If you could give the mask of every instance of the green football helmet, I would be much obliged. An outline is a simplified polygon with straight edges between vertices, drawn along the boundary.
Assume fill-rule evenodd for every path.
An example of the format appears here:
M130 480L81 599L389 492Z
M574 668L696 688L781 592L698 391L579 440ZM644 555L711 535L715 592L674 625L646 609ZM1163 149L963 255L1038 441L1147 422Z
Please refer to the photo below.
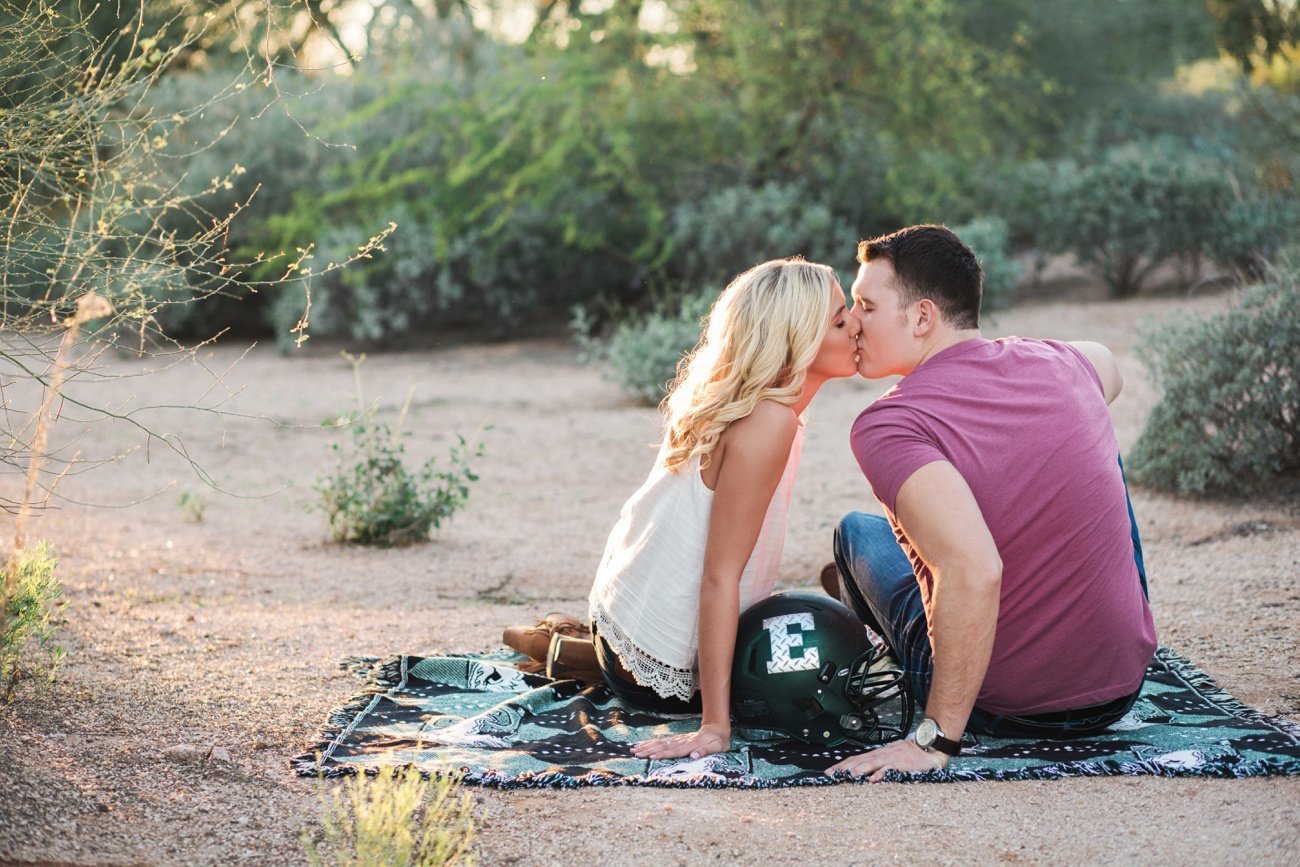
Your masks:
M910 730L915 705L903 673L883 649L874 646L863 623L842 603L818 592L794 591L772 595L746 610L739 619L736 650L733 661L731 704L738 726L775 730L810 744L833 746L849 741L866 746L904 737Z

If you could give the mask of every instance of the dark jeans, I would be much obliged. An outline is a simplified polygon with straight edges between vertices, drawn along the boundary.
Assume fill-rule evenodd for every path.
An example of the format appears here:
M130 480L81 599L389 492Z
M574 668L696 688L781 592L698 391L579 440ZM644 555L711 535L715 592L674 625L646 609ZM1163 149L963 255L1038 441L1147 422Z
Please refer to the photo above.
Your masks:
M841 597L869 627L883 637L904 670L917 702L924 707L930 688L933 665L926 618L917 579L886 518L853 511L835 528L834 557L840 575ZM974 707L966 729L995 736L1016 737L1063 738L1088 735L1101 730L1123 717L1138 697L1136 693L1098 705L1073 710L1021 716L995 715ZM1147 587L1140 540L1130 501L1129 510L1136 563L1145 595Z
M592 633L598 666L610 691L623 702L635 708L656 713L675 714L699 714L703 711L700 693L696 692L688 702L675 697L662 697L650 688L639 684L621 672L616 654L605 639L599 635L593 622Z

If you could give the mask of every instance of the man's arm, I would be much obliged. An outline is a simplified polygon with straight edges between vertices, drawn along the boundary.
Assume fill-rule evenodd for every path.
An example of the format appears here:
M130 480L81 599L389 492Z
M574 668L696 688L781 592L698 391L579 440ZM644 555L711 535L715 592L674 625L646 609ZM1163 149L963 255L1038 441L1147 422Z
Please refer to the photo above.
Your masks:
M1069 344L1085 356L1095 369L1102 383L1104 399L1108 406L1121 393L1123 385L1123 378L1113 354L1104 344L1090 341L1076 341Z
M997 548L968 484L952 464L940 460L922 466L905 481L896 497L896 519L935 579L928 615L933 654L933 676L926 712L950 739L960 739L985 677L994 641L999 606L1002 565ZM890 768L907 771L939 768L947 761L919 748L909 739L849 758L828 770L828 774L844 769L856 775L870 774L875 782Z

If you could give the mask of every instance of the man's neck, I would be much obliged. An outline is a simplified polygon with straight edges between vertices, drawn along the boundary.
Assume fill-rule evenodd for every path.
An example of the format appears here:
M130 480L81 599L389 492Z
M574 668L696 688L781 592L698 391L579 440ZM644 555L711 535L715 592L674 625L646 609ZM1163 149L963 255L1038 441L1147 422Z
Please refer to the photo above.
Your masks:
M919 367L931 358L947 349L970 340L981 338L982 334L978 328L968 329L954 329L940 328L933 332L922 348L922 352L913 369Z

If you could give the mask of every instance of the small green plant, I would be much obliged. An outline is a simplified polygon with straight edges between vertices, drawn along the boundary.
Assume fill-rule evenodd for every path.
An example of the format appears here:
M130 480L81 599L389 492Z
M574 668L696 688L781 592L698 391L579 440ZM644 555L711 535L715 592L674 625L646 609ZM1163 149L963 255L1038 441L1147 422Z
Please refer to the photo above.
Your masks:
M581 353L586 360L606 365L605 375L623 390L648 404L656 404L664 397L682 359L700 340L702 320L714 300L706 295L690 295L679 300L676 306L666 305L649 313L624 319L616 324L607 340L602 341L591 336L589 323L584 313L576 312L572 324Z
M486 453L483 442L472 448L463 436L457 435L449 455L449 466L440 472L433 457L416 471L407 466L400 422L408 409L404 405L397 429L375 418L373 409L364 408L359 370L366 357L343 354L353 365L359 410L325 425L339 424L349 426L353 435L350 449L336 442L331 447L337 458L334 472L316 482L321 508L328 517L332 539L337 542L384 546L401 546L427 541L430 533L467 504L470 484L479 479L470 467L470 460Z
M11 702L20 681L28 678L52 681L65 655L64 648L50 644L56 628L52 617L63 607L61 582L55 575L57 560L48 544L42 541L34 547L18 549L3 568L0 578L0 695L5 703Z
M1300 272L1292 268L1273 283L1248 289L1234 309L1208 317L1177 320L1147 335L1141 349L1144 363L1164 390L1129 458L1134 479L1150 486L1186 494L1241 494L1277 489L1277 484L1300 476Z
M426 541L430 533L467 504L470 484L480 478L469 467L470 458L484 455L483 443L472 449L460 434L449 455L449 467L440 471L432 458L416 471L409 469L404 458L403 434L386 423L362 417L351 422L352 445L346 449L336 443L332 447L338 457L335 473L318 481L316 489L321 495L320 506L328 517L333 541L366 545L399 546Z
M402 770L373 778L357 775L333 789L328 798L322 796L322 816L319 829L303 829L302 842L309 864L343 867L377 867L391 865L415 865L419 867L438 865L472 865L477 863L471 848L476 831L473 796L462 790L457 780L444 777L425 782L415 770Z
M185 488L181 491L178 501L178 505L186 520L192 523L201 523L204 518L206 507L205 498L198 492L189 488Z

